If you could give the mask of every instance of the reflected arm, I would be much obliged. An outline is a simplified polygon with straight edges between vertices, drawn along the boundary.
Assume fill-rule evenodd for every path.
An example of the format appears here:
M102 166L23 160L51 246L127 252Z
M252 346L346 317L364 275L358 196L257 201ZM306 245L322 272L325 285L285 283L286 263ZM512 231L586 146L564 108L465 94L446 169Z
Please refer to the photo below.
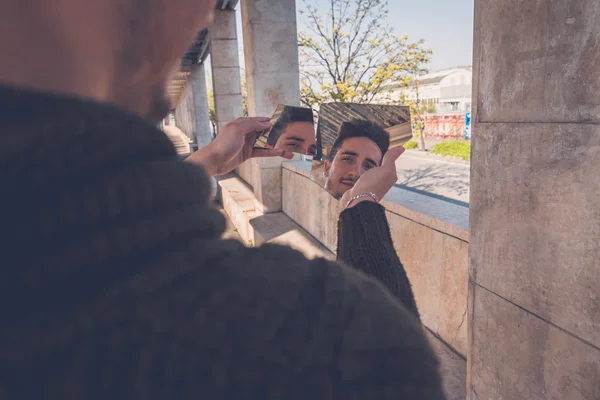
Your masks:
M413 313L419 318L419 315L411 286L403 266L395 250L384 207L377 203L369 201L363 201L343 211L340 215L338 223L338 236L337 259L342 262L380 281Z

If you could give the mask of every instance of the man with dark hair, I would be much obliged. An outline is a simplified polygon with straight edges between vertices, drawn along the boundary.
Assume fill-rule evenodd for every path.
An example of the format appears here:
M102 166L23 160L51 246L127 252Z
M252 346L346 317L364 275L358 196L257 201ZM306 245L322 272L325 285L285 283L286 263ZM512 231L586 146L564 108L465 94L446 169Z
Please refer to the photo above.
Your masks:
M313 113L311 109L298 107L284 106L282 111L272 128L267 139L267 147L269 148L287 151L307 155L314 155L316 151L316 138L315 134Z
M325 188L334 198L341 199L345 192L353 187L363 173L380 165L390 145L390 134L380 126L368 120L359 120L355 119L341 125L337 138L332 147L324 166L324 171L326 179Z
M348 258L364 272L321 259L310 261L296 251L275 244L251 249L238 242L222 240L226 219L209 204L209 176L229 172L251 157L292 155L276 149L252 149L260 132L271 128L268 118L239 118L222 129L216 139L184 161L179 160L171 142L155 125L169 112L166 87L197 31L210 26L215 0L4 0L0 2L0 182L3 191L0 197L0 398L4 400L147 399L442 399L436 360L423 333L410 286L399 264L361 254ZM343 212L347 222L370 211L386 217L380 205L361 196ZM382 194L392 180L374 179L381 186L365 190ZM357 250L348 243L348 252Z

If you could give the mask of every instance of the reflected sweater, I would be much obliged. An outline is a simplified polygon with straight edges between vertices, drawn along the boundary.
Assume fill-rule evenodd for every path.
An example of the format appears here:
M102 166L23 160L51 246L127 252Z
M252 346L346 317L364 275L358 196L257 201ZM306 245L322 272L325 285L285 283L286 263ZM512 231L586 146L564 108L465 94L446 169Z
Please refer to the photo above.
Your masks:
M223 216L209 204L210 184L202 168L180 161L167 137L150 123L124 111L90 101L13 89L0 87L0 205L1 259L0 399L441 399L442 395L437 361L414 314L413 299L404 288L396 259L367 239L359 247L347 242L346 231L355 229L343 220L385 215L378 205L362 205L342 214L341 258L357 269L320 259L310 261L293 249L272 245L249 249L240 242L220 239L226 225ZM360 223L356 235L381 235L366 225ZM369 274L382 279L391 292Z

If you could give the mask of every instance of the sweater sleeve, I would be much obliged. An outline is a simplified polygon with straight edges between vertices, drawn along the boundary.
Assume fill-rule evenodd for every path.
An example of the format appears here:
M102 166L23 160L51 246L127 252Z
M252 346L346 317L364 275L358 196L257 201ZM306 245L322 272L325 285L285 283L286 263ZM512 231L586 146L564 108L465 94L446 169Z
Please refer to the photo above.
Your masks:
M395 250L384 207L377 203L371 202L362 202L353 207L345 210L340 215L338 223L338 236L337 259L349 266L377 279L413 313L419 318L419 315L411 286L403 266Z

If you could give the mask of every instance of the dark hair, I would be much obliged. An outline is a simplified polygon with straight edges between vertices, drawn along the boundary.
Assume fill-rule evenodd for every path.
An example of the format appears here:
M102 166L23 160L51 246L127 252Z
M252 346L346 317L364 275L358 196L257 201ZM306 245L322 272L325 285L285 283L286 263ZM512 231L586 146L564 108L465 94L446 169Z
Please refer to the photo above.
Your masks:
M336 140L333 145L329 155L329 160L333 162L335 157L345 140L357 137L364 137L374 142L380 149L383 157L388 150L390 145L390 134L381 126L371 121L355 119L348 122L344 122L341 126Z
M267 139L267 144L274 146L278 143L277 142L290 123L297 122L307 122L314 123L312 108L305 108L288 106L284 106L282 111L277 120L273 125Z

